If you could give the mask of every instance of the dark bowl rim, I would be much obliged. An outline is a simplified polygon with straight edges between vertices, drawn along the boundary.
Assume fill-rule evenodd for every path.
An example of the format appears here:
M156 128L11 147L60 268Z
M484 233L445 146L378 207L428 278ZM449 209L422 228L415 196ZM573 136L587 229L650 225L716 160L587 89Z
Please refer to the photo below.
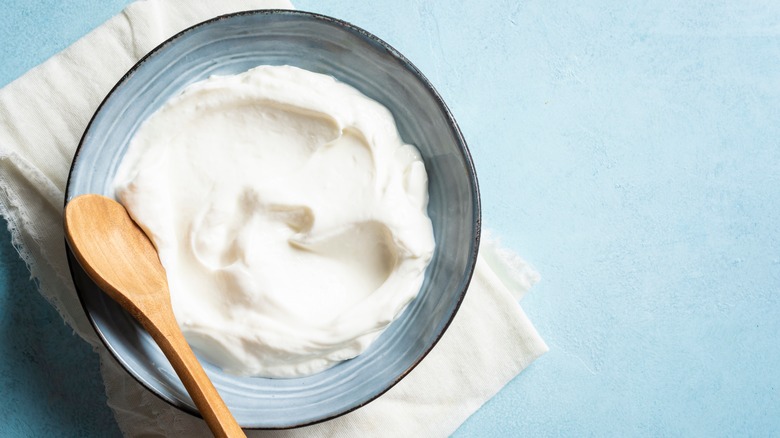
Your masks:
M70 195L73 172L86 137L96 117L117 89L139 68L152 56L184 35L198 28L238 16L261 15L286 15L303 17L341 27L363 39L378 44L392 57L398 61L419 80L431 94L445 117L451 130L455 136L461 153L467 166L474 203L472 232L474 236L467 271L462 279L463 286L452 313L431 344L418 359L388 385L375 395L362 402L320 419L277 427L241 426L245 429L256 430L278 430L291 429L321 423L344 415L364 406L383 395L416 368L438 343L451 324L462 304L474 273L481 237L481 200L475 167L465 139L454 117L438 92L420 70L398 51L383 40L369 32L346 21L321 14L300 10L278 9L260 9L243 11L221 15L201 22L187 28L170 37L146 54L130 68L106 95L92 116L83 133L76 150L68 174L63 208L67 205ZM198 410L160 392L151 384L136 374L110 344L87 308L82 292L76 284L74 270L79 266L66 239L65 250L72 281L82 307L91 325L106 348L127 373L153 394L170 405L195 417L202 418Z

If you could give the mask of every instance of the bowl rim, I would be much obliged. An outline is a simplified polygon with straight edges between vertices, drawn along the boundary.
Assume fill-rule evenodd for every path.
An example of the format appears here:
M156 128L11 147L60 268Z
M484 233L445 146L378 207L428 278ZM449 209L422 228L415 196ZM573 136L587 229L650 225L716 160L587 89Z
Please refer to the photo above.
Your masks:
M240 16L269 15L289 15L327 23L342 28L358 37L378 45L414 75L431 94L445 118L450 129L454 135L467 168L474 205L472 223L473 238L467 267L454 309L430 345L412 364L385 387L368 399L322 418L278 427L241 426L245 429L256 430L278 430L291 429L321 423L344 415L360 408L377 399L397 384L422 362L438 343L451 324L462 304L475 270L481 237L481 200L475 167L465 139L454 117L438 92L420 70L398 51L383 40L369 32L346 21L317 13L300 10L282 9L260 9L242 11L220 15L198 23L178 32L155 47L135 63L117 82L105 96L91 117L76 148L67 178L63 210L71 196L71 180L83 145L95 119L116 90L126 82L132 74L157 53L186 34L199 28ZM76 285L74 270L81 267L73 256L66 238L65 253L69 268L71 278L83 311L99 338L110 354L130 376L157 397L172 406L198 418L203 418L198 410L174 398L162 393L153 385L137 374L112 346L90 312L85 301L82 290Z

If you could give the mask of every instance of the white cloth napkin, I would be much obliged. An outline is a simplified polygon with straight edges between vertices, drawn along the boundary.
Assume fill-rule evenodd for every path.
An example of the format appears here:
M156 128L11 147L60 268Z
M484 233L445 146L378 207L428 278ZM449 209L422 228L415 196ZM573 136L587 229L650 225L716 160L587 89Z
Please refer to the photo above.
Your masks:
M89 119L110 89L138 59L176 32L211 17L240 10L293 7L287 0L143 0L135 3L57 55L0 90L0 212L8 221L13 243L39 283L41 293L55 306L67 323L101 355L101 367L109 403L125 436L211 436L203 421L170 407L136 382L116 362L98 340L79 303L66 264L61 214L68 171L77 145ZM250 431L249 436L444 436L449 434L515 376L548 349L516 301L539 279L538 275L522 260L486 240L481 249L477 268L465 300L452 325L430 355L400 383L374 402L349 414L321 424L287 431Z

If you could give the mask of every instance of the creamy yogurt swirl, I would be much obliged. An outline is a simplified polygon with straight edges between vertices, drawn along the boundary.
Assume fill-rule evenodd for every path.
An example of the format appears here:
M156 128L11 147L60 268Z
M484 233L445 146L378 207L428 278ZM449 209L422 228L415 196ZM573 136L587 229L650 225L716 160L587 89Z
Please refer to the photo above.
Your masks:
M188 341L208 360L232 374L275 377L293 377L313 374L359 354L394 320L419 291L435 245L428 210L427 173L416 147L403 143L392 116L385 107L335 78L288 66L261 66L237 75L215 77L190 85L144 122L132 140L114 181L117 197L154 242L167 273L174 313Z

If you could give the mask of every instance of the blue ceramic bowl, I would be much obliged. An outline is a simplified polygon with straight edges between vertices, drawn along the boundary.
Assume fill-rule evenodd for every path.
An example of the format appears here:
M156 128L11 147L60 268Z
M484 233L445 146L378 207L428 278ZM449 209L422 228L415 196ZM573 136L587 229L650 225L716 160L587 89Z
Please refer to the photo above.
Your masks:
M389 389L414 368L433 347L452 320L463 299L475 265L480 233L480 205L476 175L467 147L453 117L433 87L410 62L380 39L346 22L306 12L273 10L247 12L219 17L187 29L156 48L125 75L100 106L84 134L72 166L65 201L90 192L113 196L111 181L134 133L145 119L186 86L214 74L235 74L259 65L292 65L338 78L385 105L393 113L403 139L419 147L429 175L430 213L437 246L419 296L392 325L361 355L318 374L304 378L282 379L234 377L205 362L205 369L240 424L249 428L290 428L327 420L363 406ZM85 310L102 340L124 368L142 384L172 405L198 415L193 403L162 353L136 322L92 283L69 253L71 272Z

